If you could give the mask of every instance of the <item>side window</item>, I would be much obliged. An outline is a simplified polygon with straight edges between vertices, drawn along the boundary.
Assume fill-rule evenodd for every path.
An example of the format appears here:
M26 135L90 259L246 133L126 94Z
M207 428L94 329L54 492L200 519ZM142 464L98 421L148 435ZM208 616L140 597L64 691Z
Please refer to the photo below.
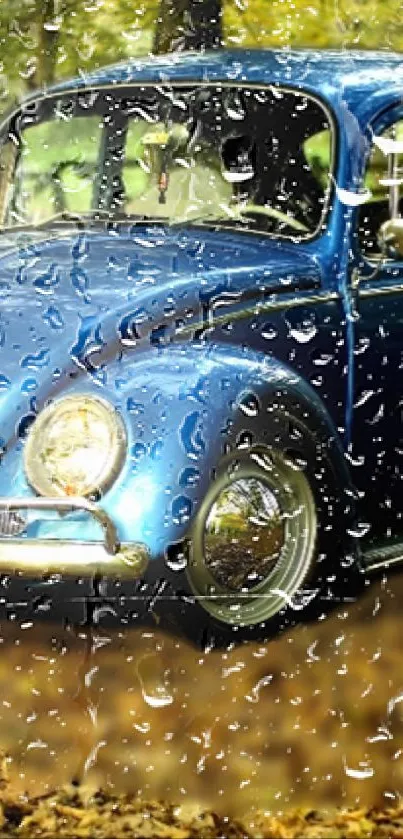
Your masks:
M363 254L369 258L379 259L381 255L378 237L381 225L390 218L401 217L403 210L403 120L399 120L382 133L373 137L373 145L366 172L364 185L368 195L368 201L360 207L358 215L358 232L360 247Z
M22 132L18 157L12 188L8 190L4 182L4 194L8 194L7 201L3 201L5 211L3 217L6 225L36 224L58 213L65 212L80 213L91 210L94 178L96 174L102 127L102 122L98 115L61 118L56 118L26 127Z
M324 193L329 189L329 179L331 168L332 144L331 132L328 128L309 137L303 144L303 150L307 167L321 187Z

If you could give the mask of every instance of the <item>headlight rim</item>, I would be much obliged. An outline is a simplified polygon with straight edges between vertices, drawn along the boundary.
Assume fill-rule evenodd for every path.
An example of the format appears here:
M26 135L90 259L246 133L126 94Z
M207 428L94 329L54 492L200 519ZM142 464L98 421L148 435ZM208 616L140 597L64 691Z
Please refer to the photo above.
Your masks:
M44 406L30 427L24 446L23 459L25 476L29 485L41 497L65 497L71 494L86 498L98 498L106 493L115 482L123 467L127 454L127 431L122 417L113 404L103 397L90 393L74 393L60 396ZM57 418L58 412L63 407L67 408L69 403L78 406L95 405L95 409L105 418L107 426L112 432L112 444L101 479L96 484L87 484L80 493L71 493L64 491L60 485L46 473L46 465L39 459L44 446L37 447L38 437L42 437L49 425Z

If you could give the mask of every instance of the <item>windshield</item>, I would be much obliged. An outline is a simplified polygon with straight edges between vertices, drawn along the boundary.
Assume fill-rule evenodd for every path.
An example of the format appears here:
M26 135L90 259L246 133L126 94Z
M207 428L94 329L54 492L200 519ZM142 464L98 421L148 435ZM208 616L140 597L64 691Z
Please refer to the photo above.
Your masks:
M142 218L174 224L210 224L242 228L279 235L307 238L315 234L322 224L330 186L333 138L330 119L321 104L302 93L272 88L182 87L165 89L131 88L121 94L103 91L42 100L27 107L10 126L8 137L0 152L0 205L3 227L42 225L70 215L100 214L113 217Z

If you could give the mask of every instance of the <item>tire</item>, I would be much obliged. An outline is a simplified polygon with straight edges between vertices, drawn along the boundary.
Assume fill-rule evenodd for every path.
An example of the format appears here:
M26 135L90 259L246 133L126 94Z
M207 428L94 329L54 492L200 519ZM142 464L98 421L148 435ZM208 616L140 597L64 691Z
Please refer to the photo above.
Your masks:
M199 645L221 645L249 639L264 639L314 613L317 608L314 603L327 581L334 580L350 541L346 536L348 518L351 514L350 503L327 451L327 441L308 429L300 417L281 414L280 423L281 433L274 435L272 426L265 435L259 434L259 443L248 434L249 444L238 443L222 457L214 471L213 479L199 507L189 533L186 575L194 606L184 616L186 634ZM263 516L257 511L258 524L251 522L247 501L250 495L263 497L260 508L274 510L274 520L269 521L270 539ZM240 521L228 523L228 511L234 511L239 493L245 502ZM268 544L273 550L271 555L267 553ZM248 520L246 529L241 518ZM235 487L235 499L230 496Z

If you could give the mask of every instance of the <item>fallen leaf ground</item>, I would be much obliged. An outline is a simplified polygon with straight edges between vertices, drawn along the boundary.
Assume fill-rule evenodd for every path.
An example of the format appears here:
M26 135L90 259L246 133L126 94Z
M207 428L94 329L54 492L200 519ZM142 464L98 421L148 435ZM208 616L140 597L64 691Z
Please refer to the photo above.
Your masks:
M384 809L377 808L333 811L325 813L307 808L291 811L282 816L272 816L257 812L252 820L233 819L202 808L181 806L158 801L146 802L129 795L114 796L102 790L98 791L87 800L83 800L79 792L62 790L34 799L15 798L9 793L4 794L0 808L0 836L4 839L35 836L39 839L91 839L117 839L130 837L134 839L376 839L401 839L403 835L403 805Z
M146 627L100 624L91 631L84 627L73 629L34 620L4 620L1 625L0 686L0 743L10 781L3 793L3 835L66 836L118 836L128 818L133 836L193 836L332 837L391 836L403 839L403 717L402 616L403 574L375 581L358 601L337 604L330 614L323 613L315 623L297 626L268 644L253 643L226 651L198 651L182 639ZM74 793L69 785L74 777L83 783Z

